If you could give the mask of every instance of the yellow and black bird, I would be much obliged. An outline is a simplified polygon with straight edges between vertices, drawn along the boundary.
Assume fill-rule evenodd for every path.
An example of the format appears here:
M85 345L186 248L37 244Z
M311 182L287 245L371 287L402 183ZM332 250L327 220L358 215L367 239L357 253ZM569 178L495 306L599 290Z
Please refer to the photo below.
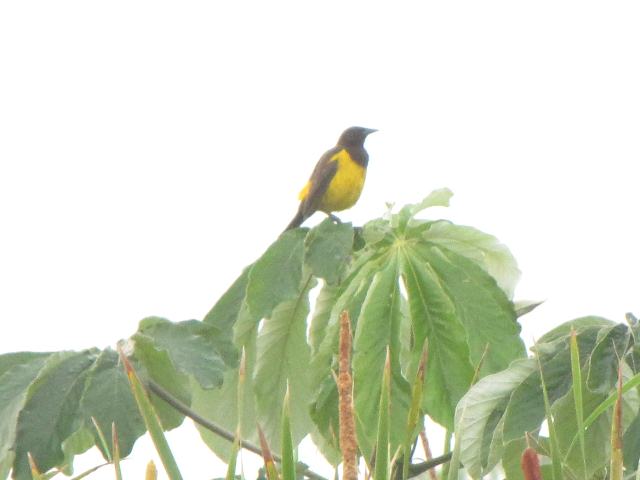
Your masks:
M378 130L354 126L347 129L342 133L335 147L324 153L316 165L307 183L299 193L300 205L296 214L285 230L285 231L299 226L316 211L323 211L332 217L332 212L345 210L353 206L359 198L364 184L369 156L364 147L365 137Z

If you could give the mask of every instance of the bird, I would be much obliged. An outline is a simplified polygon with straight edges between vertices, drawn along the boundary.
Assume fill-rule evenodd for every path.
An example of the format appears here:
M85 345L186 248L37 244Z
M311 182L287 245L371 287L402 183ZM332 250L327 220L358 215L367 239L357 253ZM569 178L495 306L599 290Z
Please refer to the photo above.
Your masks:
M324 153L317 163L308 181L300 192L298 197L300 201L298 211L286 228L285 232L299 226L316 211L322 211L335 220L339 220L334 216L333 212L345 210L352 207L360 197L364 184L369 157L364 147L364 143L368 135L377 131L376 129L353 126L346 129L340 136L336 145Z

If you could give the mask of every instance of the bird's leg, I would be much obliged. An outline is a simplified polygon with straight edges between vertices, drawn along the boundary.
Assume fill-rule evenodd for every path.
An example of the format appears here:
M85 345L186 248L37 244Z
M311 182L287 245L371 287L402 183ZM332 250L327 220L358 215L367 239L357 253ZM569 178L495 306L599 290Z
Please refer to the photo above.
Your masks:
M328 218L332 219L330 220L337 224L342 224L342 221L335 215L331 213L328 213Z

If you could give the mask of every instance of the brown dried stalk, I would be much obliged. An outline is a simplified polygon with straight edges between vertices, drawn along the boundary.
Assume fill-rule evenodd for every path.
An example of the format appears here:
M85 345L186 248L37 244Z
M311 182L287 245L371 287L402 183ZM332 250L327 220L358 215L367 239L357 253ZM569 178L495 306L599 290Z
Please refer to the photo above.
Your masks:
M351 365L351 327L349 315L347 311L343 311L340 316L339 366L338 384L339 404L339 437L340 445L343 457L343 479L348 480L357 480L358 473L357 466L357 441L355 427L355 420L353 406L353 382L350 369Z

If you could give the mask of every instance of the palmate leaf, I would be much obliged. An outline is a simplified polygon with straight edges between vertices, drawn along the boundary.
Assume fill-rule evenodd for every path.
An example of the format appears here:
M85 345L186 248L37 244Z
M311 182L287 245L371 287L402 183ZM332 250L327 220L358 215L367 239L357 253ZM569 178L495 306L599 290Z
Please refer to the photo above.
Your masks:
M616 378L609 375L613 364L617 369L617 358L624 358L630 347L630 330L626 325L618 324L596 317L586 317L563 324L540 339L535 348L538 358L523 359L513 363L505 370L486 377L471 388L459 403L456 413L456 441L462 444L462 462L472 478L479 478L489 472L499 461L513 455L510 445L523 441L526 431L536 434L545 418L543 395L540 379L540 367L543 373L561 451L567 462L565 466L575 474L583 469L579 446L575 439L577 429L573 396L570 354L570 332L573 327L576 331L582 369L588 373L583 389L584 413L587 417L615 388ZM590 475L606 466L609 444L610 417L603 414L586 431L587 467ZM624 395L627 411L623 423L625 427L630 425L639 409L638 391L633 390ZM631 369L625 366L626 378L632 375Z
M453 414L456 404L468 388L475 369L481 366L480 376L502 370L513 360L524 356L524 346L519 336L520 328L516 321L513 306L490 273L482 257L460 253L459 244L468 243L467 251L473 251L474 240L478 240L476 250L483 250L487 236L467 227L456 226L448 229L447 235L442 234L431 239L427 233L445 222L411 221L394 245L403 255L402 273L406 287L415 345L422 345L425 337L429 339L430 350L425 389L424 407L433 418L449 428L453 427ZM504 254L503 263L512 264L512 256ZM442 241L445 236L449 241Z
M134 441L146 431L132 396L123 368L116 353L110 348L103 350L93 349L76 352L39 353L23 352L0 356L0 478L5 478L11 468L13 477L19 480L32 478L27 456L29 451L41 472L57 467L70 474L73 456L95 445L103 445L95 428L94 420L111 444L111 425L115 423L119 436L119 447L124 456L131 451ZM211 335L215 328L199 322L172 323L161 319L142 321L143 329L131 338L136 347L131 353L131 360L139 370L144 380L152 379L183 401L189 402L189 375L210 389L228 366L225 362L211 362L205 366L195 365L184 351L192 347L199 358L222 358L233 362L235 353L230 342L224 343L224 336ZM153 396L164 429L174 428L182 422L183 417Z
M436 192L420 203L402 208L399 214L370 222L363 227L364 246L354 252L352 264L338 286L325 286L318 299L319 310L312 319L311 327L313 348L312 363L313 386L320 387L313 408L314 421L330 450L336 448L331 408L335 408L335 388L326 380L337 348L337 319L342 308L349 311L357 333L354 347L355 403L360 425L361 449L370 452L372 433L365 431L376 405L363 393L359 395L359 388L376 389L377 383L368 380L380 377L384 348L391 343L392 371L392 405L405 419L409 393L407 378L413 378L425 338L429 339L429 358L423 405L426 412L439 423L452 428L455 405L469 388L476 368L480 367L480 377L506 368L511 361L525 355L513 305L507 296L508 288L501 288L491 272L504 272L503 281L511 288L517 278L517 267L510 253L492 237L476 230L447 223L447 227L438 227L443 221L431 222L413 219L415 214L431 206L446 206L451 193L444 190ZM391 437L394 442L402 442L402 433L392 425ZM434 231L432 239L426 234L432 227ZM394 349L393 339L400 345Z

